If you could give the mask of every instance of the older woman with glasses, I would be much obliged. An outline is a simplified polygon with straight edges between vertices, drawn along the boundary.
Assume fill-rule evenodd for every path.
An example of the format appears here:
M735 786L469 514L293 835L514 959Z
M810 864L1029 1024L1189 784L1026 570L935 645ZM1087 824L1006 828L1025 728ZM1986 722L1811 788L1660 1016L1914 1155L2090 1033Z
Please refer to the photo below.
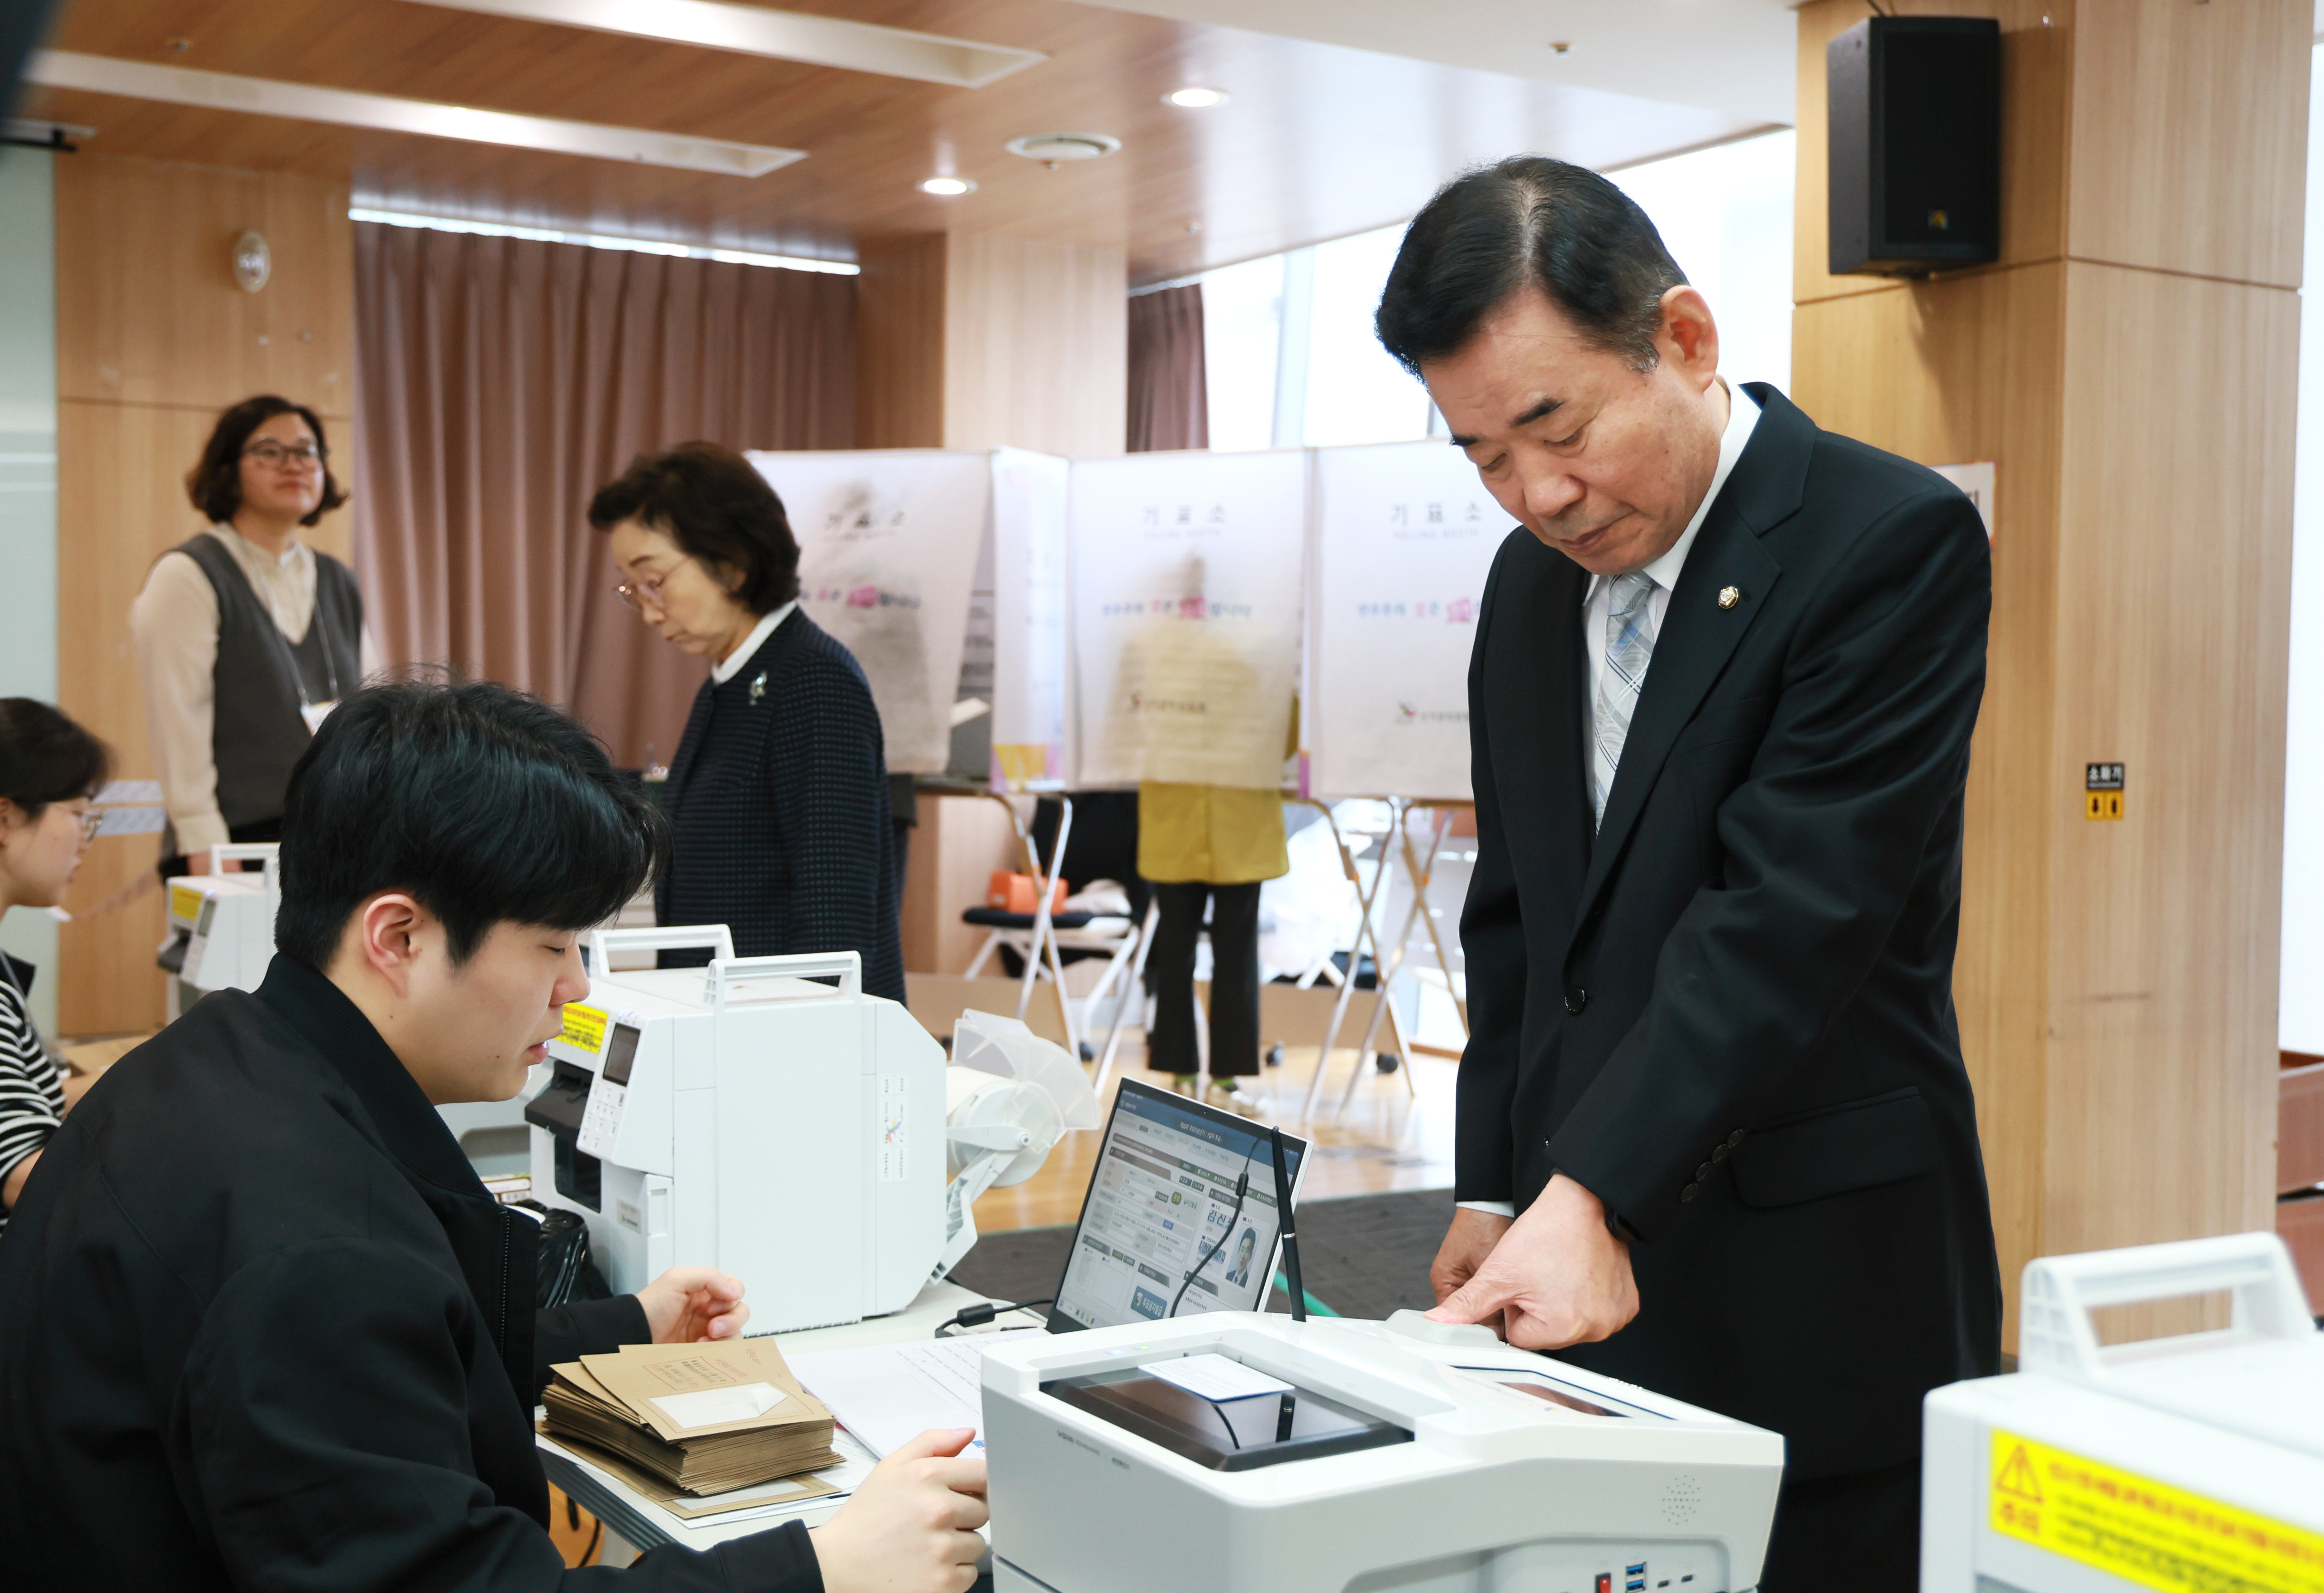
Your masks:
M89 801L107 777L111 756L105 746L57 709L32 699L0 699L0 918L14 907L38 909L59 905L97 827ZM77 1088L69 1087L32 1023L26 1000L34 969L14 958L0 954L0 1234L42 1151L59 1128Z
M330 468L322 421L311 409L278 396L262 394L225 411L187 480L189 497L210 524L156 560L131 612L152 747L167 815L161 873L206 872L211 845L276 840L290 772L326 714L377 668L355 577L343 562L313 550L298 536L346 500Z
M899 1001L905 996L882 728L866 679L853 655L798 607L799 551L779 496L744 458L715 444L697 442L636 460L625 475L595 493L588 518L609 540L622 597L675 647L711 662L671 765L662 805L672 828L672 858L656 882L658 920L664 924L728 924L742 957L854 949L862 955L864 989ZM707 953L664 951L662 966L696 966Z

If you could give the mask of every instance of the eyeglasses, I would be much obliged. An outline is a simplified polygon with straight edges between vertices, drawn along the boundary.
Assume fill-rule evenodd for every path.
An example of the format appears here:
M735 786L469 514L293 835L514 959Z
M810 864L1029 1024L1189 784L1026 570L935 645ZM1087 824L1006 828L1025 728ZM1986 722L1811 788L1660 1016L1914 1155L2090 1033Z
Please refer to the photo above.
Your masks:
M327 458L327 449L319 445L300 445L290 448L268 439L244 449L244 457L254 458L271 468L303 470L320 466Z
M662 606L661 589L664 583L680 566L692 561L693 555L686 555L658 576L631 583L619 583L613 588L620 599L633 610L642 614L648 603L659 609Z
M90 808L78 814L78 824L84 842L92 841L98 837L104 824L104 810Z

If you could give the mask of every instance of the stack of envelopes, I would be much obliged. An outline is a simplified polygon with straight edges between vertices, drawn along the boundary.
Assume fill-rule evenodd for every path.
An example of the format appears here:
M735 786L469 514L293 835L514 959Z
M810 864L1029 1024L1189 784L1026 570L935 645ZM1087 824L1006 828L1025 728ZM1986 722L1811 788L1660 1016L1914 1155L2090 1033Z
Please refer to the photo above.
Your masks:
M719 1494L840 1463L831 1447L834 1422L828 1409L800 1387L769 1339L708 1344L630 1345L614 1354L584 1356L579 1362L558 1365L543 1396L550 1436L603 1450L689 1495Z

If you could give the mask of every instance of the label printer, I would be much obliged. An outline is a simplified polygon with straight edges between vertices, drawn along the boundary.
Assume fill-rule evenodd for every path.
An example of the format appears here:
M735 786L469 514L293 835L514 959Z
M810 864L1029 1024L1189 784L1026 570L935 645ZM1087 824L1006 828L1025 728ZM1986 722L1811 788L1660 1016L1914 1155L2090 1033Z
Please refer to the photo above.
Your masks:
M1500 1343L1487 1329L1443 1326L1402 1311L1385 1323L1217 1311L1084 1331L1001 1339L984 1349L982 1371L996 1593L1268 1593L1293 1588L1346 1593L1736 1593L1758 1582L1784 1459L1781 1436Z
M270 843L211 847L209 874L179 876L166 882L168 935L157 951L157 964L170 977L166 1015L174 1020L204 994L226 988L255 989L262 981L274 949L274 921L279 902L279 846ZM244 861L261 863L258 872L228 871L226 866Z
M2143 1588L2190 1593L2316 1593L2324 1588L2324 1348L2288 1251L2275 1234L2257 1233L2034 1260L2024 1271L2019 1372L1938 1388L1925 1402L1921 1587L1928 1593L2100 1593ZM2219 1292L2231 1295L2233 1318L2226 1329L2114 1346L2101 1345L2092 1311Z
M900 1004L863 994L858 953L737 959L725 926L599 931L590 938L591 988L549 1045L549 1078L528 1103L533 1197L581 1216L609 1287L632 1292L673 1264L713 1264L745 1282L754 1335L845 1323L900 1310L961 1257L975 1236L967 1207L982 1189L1028 1178L1065 1128L1095 1123L1095 1103L1077 1066L1040 1070L1051 1047L1012 1021L969 1014L955 1042L973 1069L948 1069L944 1049ZM615 952L709 948L707 968L613 971ZM962 1126L947 1125L949 1095Z

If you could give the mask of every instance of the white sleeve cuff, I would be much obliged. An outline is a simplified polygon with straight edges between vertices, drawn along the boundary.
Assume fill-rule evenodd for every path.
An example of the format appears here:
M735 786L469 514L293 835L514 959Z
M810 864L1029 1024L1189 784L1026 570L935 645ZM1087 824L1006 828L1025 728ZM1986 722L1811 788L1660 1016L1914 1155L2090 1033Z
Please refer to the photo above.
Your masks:
M1516 1214L1512 1201L1467 1200L1455 1203L1460 1209L1474 1210L1513 1219Z

